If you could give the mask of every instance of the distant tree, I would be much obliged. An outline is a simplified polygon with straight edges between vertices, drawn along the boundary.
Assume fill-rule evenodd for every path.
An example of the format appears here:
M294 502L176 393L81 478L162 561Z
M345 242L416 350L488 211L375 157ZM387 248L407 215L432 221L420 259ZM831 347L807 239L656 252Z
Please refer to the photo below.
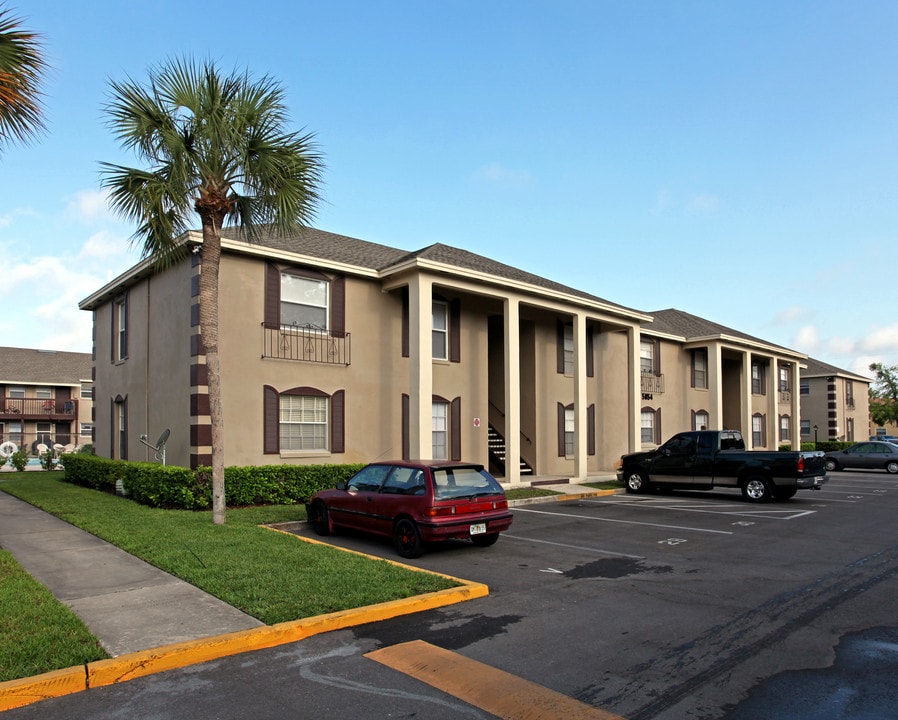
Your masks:
M10 10L0 4L0 150L11 140L26 141L44 130L42 116L43 110L39 85L46 68L40 35L21 29L21 18L10 17Z
M203 239L199 283L199 316L202 344L206 355L211 426L213 523L225 523L223 423L219 351L218 283L223 224L238 226L249 241L257 239L262 227L282 236L292 234L312 219L319 198L318 191L322 162L310 135L286 132L287 115L282 87L267 76L255 81L246 73L221 74L215 63L172 60L151 71L147 88L133 82L111 83L111 98L106 108L111 128L124 147L133 151L151 167L147 170L103 163L102 176L114 211L139 224L133 240L142 243L143 257L154 257L157 264L164 266L184 257L183 235L200 219Z
M880 363L870 364L870 370L874 372L874 381L870 389L870 415L875 424L879 426L884 426L888 424L898 424L898 366L886 366Z

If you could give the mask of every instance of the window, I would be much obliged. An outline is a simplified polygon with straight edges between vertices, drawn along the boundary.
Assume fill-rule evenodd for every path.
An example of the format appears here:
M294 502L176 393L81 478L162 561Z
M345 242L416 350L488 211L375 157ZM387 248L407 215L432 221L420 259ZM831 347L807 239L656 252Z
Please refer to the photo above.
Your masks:
M752 443L753 447L764 447L766 444L764 416L760 414L756 414L752 416Z
M780 431L779 433L781 442L787 442L791 441L790 422L790 415L782 415L780 418Z
M810 395L810 390L809 381L800 381L800 395Z
M21 447L23 444L23 425L21 421L10 421L6 423L6 431L4 439L12 442Z
M855 402L853 390L853 382L849 380L845 380L846 398L846 404L848 408L855 408Z
M119 395L113 402L113 447L112 451L114 459L128 460L128 454L127 399Z
M641 373L654 374L655 370L655 343L651 340L644 340L640 342L640 369Z
M25 388L21 386L9 386L7 392L9 398L21 399L25 398Z
M847 418L846 423L846 440L852 443L855 439L854 434L855 433L854 426L854 418Z
M369 465L361 470L348 481L347 487L361 492L377 492L383 483L384 479L391 469L390 465Z
M752 363L751 368L751 388L752 394L762 395L766 393L764 379L764 367L759 363Z
M707 411L699 410L694 413L693 420L693 430L696 431L707 430L709 426L709 415Z
M112 319L113 327L112 350L113 354L112 358L115 363L126 359L128 354L127 339L128 312L126 296L120 296L113 301L113 317Z
M449 305L445 301L434 300L432 304L432 359L447 360L448 358Z
M80 392L80 397L83 399L93 399L93 385L85 383L81 385Z
M573 323L565 323L563 330L563 343L564 365L564 374L567 376L573 376L574 372L574 348Z
M35 391L35 397L39 399L52 399L53 397L52 388L46 387L37 387Z
M445 402L434 401L432 405L432 445L433 459L448 459L449 421L449 403Z
M280 451L289 451L328 450L328 398L324 396L310 396L285 394L280 396Z
M565 457L573 457L575 453L575 449L574 445L575 439L575 415L573 405L565 407L564 422L564 431Z
M650 408L643 408L641 412L641 442L644 444L659 444L660 427L659 416L660 412Z
M811 420L801 420L800 427L800 432L802 437L809 437L811 434Z
M81 423L79 433L82 441L90 441L92 437L94 427L92 423Z
M787 392L791 390L790 381L790 366L779 366L779 388L780 392Z
M328 281L321 279L304 277L282 272L281 277L280 312L281 324L302 326L324 331L328 330L329 304Z
M36 438L37 442L49 445L53 444L52 433L52 423L48 422L37 422L35 427L36 433Z
M693 353L693 384L693 388L708 389L708 376L707 378L708 359L707 350L695 350Z

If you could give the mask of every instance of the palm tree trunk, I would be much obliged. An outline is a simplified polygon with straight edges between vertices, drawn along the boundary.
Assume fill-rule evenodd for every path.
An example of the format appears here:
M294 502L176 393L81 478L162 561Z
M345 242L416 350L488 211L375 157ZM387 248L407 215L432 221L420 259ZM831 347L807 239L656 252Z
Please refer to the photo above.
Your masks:
M220 222L207 222L204 217L202 259L199 284L199 313L202 343L206 358L211 431L213 524L225 524L225 501L223 423L219 345L218 301L219 271L221 252Z

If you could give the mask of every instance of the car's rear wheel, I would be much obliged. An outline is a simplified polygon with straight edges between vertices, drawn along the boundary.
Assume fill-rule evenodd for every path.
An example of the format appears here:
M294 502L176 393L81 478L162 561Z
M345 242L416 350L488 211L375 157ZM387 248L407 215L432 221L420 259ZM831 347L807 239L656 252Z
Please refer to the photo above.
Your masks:
M490 534L472 535L471 539L474 545L480 547L489 547L496 543L499 537L499 533L494 533Z
M759 475L755 475L748 478L742 485L742 493L744 498L751 502L766 502L771 499L772 493L770 484L766 479Z
M626 477L626 490L630 493L643 493L647 491L648 487L648 481L644 473L639 470L632 470L627 472Z
M777 500L787 500L792 498L797 493L798 489L797 487L784 487L780 488L775 488L773 492L774 498Z
M419 557L423 552L423 544L416 524L411 520L407 518L401 518L395 523L393 537L396 550L400 556L411 559Z
M889 461L886 465L886 469L888 473L893 474L898 473L898 461Z
M824 464L825 469L830 472L835 471L839 469L838 463L834 460L830 459L827 459Z
M327 508L323 502L319 500L314 502L311 507L309 513L308 521L312 526L316 533L321 536L326 536L330 534L331 530L329 514Z

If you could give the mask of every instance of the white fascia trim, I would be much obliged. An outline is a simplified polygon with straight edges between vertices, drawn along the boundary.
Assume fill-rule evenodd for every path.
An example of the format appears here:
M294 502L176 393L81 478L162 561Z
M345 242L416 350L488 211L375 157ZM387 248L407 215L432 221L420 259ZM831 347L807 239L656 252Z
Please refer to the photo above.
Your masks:
M386 278L406 272L419 272L426 271L445 276L458 276L463 274L463 279L471 281L475 284L495 286L518 292L524 295L546 297L558 304L569 306L587 307L594 310L600 310L613 315L626 317L632 320L646 322L651 320L651 316L644 313L570 294L549 290L533 284L492 275L488 273L432 261L416 258L400 265L392 266L380 276ZM504 296L508 293L499 293Z
M692 338L688 340L687 346L705 345L709 342L718 342L727 347L740 350L748 350L778 356L783 356L791 358L798 362L808 358L807 354L774 345L763 341L759 342L724 334Z
M270 248L264 246L222 238L221 245L223 250L232 250L242 254L291 262L297 264L314 266L321 269L336 271L341 273L378 279L381 275L375 270L346 263L323 259L298 253Z

